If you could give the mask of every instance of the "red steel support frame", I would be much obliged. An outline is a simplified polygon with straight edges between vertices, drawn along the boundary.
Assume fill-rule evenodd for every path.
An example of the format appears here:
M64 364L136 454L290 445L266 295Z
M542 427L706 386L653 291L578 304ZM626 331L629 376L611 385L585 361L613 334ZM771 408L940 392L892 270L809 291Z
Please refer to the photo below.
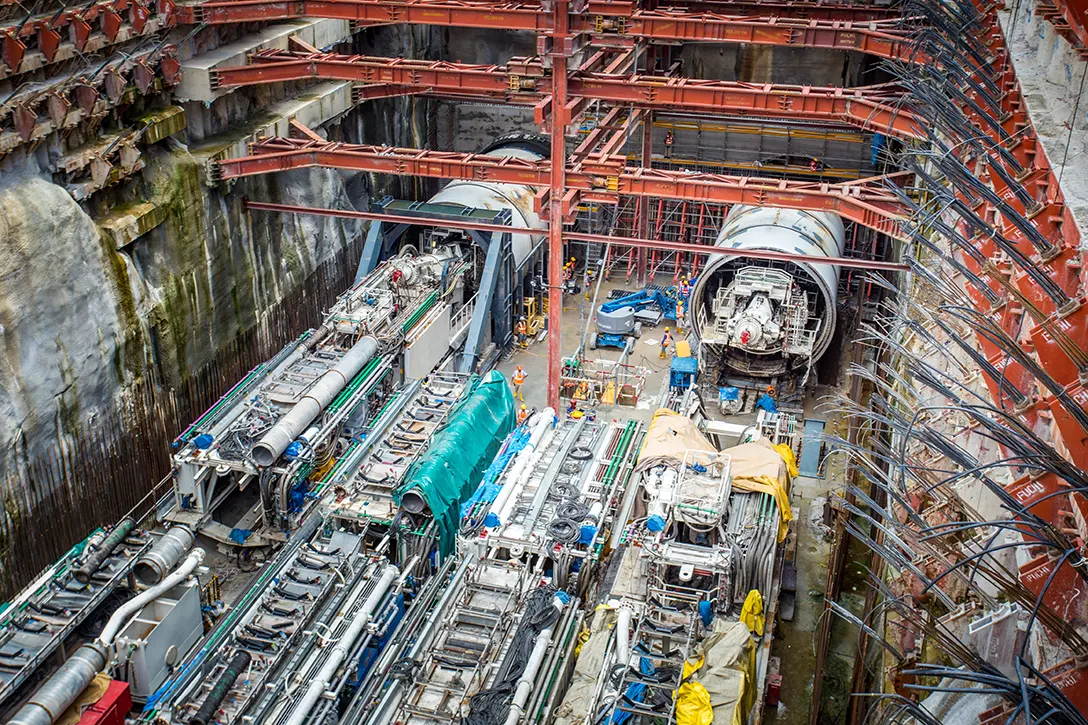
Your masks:
M595 3L588 13L571 15L566 11L562 21L542 3L496 2L437 0L404 0L398 3L387 0L220 0L196 5L176 6L172 16L177 22L192 24L218 24L266 21L301 17L330 18L372 23L401 23L534 31L551 35L557 41L581 34L596 35L603 44L630 44L637 38L699 42L728 42L857 51L909 62L921 62L910 48L910 20L902 18L854 23L850 21L741 16L673 9L648 11L632 9L630 3Z
M888 85L855 88L815 87L700 80L640 75L576 72L568 80L567 96L676 111L729 116L795 119L829 123L842 123L902 138L926 139L925 125L895 106L903 93ZM303 53L275 50L253 54L250 65L222 68L212 72L212 88L241 86L315 78L391 85L409 92L427 92L437 94L482 94L502 97L507 103L539 104L542 97L538 91L550 82L539 60L514 58L506 67L319 53Z
M567 0L552 0L554 4L554 18L555 32L551 40L552 81L551 146L550 162L549 253L548 297L548 356L547 395L548 405L556 412L560 411L559 397L561 354L562 279L563 245L563 210L560 201L564 199L566 160L565 139L567 104L568 43L570 39L567 27L568 13Z
M642 249L655 248L694 254L717 254L755 259L801 262L818 265L829 264L846 268L880 271L909 271L909 264L842 257L831 257L815 259L807 255L795 253L725 248L712 248L701 244L628 237L622 237L572 232L564 232L564 238L579 241L618 244ZM244 207L251 211L262 211L375 221L396 224L443 227L501 233L509 231L509 226L472 221L409 216L376 212L365 212L245 200Z
M221 180L298 168L318 167L347 169L377 173L522 184L550 189L551 215L561 219L571 211L577 191L583 200L614 203L623 195L666 198L711 203L780 206L819 211L829 211L896 238L904 239L898 223L909 215L893 194L882 186L895 181L898 175L836 184L682 172L642 168L627 168L623 157L608 157L567 167L562 158L541 162L504 157L316 141L312 139L275 138L254 143L252 156L216 162L214 174ZM563 119L554 119L553 127Z

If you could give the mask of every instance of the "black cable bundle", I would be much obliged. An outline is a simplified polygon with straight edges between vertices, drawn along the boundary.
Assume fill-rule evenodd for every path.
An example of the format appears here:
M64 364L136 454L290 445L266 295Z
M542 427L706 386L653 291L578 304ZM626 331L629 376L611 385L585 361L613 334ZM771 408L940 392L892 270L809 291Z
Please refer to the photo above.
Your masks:
M557 589L549 585L534 589L526 599L525 612L515 633L511 644L492 687L481 691L469 699L470 711L463 721L463 725L504 725L510 703L533 649L536 636L558 620L559 612L552 602Z

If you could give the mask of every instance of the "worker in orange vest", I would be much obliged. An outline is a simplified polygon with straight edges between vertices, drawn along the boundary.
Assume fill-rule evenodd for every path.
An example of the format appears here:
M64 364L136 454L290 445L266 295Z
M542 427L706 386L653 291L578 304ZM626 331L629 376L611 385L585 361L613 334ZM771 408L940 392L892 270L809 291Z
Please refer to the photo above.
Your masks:
M515 370L513 375L514 397L519 400L524 401L522 389L523 384L526 378L526 374L521 365L518 365Z
M522 404L519 411L517 415L517 425L523 425L529 416L526 405Z
M665 153L664 155L667 159L672 157L672 153L674 141L674 135L671 129L666 132L664 139Z
M676 320L678 333L682 333L685 322L685 305L684 298L677 299L676 308Z
M660 356L658 356L662 359L666 358L669 345L672 344L672 335L670 331L670 327L666 327L661 341Z
M520 316L516 328L516 333L518 337L518 344L523 349L527 348L527 325L525 316Z

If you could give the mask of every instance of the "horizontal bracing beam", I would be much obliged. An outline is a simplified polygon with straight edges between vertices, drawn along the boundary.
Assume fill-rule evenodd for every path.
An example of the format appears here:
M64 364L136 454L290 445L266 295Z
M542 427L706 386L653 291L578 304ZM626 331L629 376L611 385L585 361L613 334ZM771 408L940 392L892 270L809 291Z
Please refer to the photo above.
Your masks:
M752 259L763 259L777 261L796 261L819 265L825 264L848 268L883 271L908 271L910 266L904 263L859 259L847 257L829 257L815 258L804 254L753 249L720 248L691 243L589 234L574 232L564 232L564 239L623 246L652 248L698 254L721 254ZM313 215L338 218L347 218L396 224L429 226L502 233L510 231L508 226L458 219L433 218L293 205L246 200L245 205L248 210Z
M925 138L925 128L912 115L896 107L903 94L888 85L847 89L699 80L656 76L577 72L568 79L569 96L664 110L736 117L748 116L845 124L902 138ZM213 87L233 87L313 78L395 86L405 93L422 92L437 94L504 94L509 103L537 104L544 96L535 89L549 87L550 79L537 59L518 59L505 66L464 64L325 53L303 53L273 50L252 55L250 65L222 68L212 72Z
M858 22L780 17L737 16L672 8L665 10L638 10L625 3L596 3L601 12L570 15L569 33L594 35L603 41L623 44L638 38L674 41L741 43L778 46L804 47L863 52L890 59L918 62L911 40L912 20L903 18ZM554 30L554 14L538 3L433 0L214 0L198 4L177 7L173 16L178 22L192 24L219 24L266 21L302 17L341 19L372 24L415 24L517 30L550 33Z
M771 206L830 212L902 240L899 222L909 214L886 186L898 180L888 176L835 184L626 167L624 157L607 157L577 164L565 170L565 188L583 198L611 204L624 195L669 198L711 203ZM272 138L253 143L253 156L213 162L213 178L228 179L300 168L335 168L397 175L521 184L543 188L551 187L551 162L472 154L326 142L309 139Z

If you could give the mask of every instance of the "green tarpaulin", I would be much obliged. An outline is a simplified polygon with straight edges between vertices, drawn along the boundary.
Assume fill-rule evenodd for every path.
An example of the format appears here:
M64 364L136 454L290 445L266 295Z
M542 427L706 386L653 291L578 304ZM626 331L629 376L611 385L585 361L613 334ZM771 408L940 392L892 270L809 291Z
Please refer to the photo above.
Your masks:
M421 492L438 526L440 552L443 557L453 551L459 524L460 503L468 499L480 484L484 473L496 455L515 423L515 405L510 389L503 375L497 371L492 371L483 377L471 380L460 402L450 412L444 425L434 434L429 447L404 476L405 483L398 491L395 500L399 506L404 492L415 489Z

